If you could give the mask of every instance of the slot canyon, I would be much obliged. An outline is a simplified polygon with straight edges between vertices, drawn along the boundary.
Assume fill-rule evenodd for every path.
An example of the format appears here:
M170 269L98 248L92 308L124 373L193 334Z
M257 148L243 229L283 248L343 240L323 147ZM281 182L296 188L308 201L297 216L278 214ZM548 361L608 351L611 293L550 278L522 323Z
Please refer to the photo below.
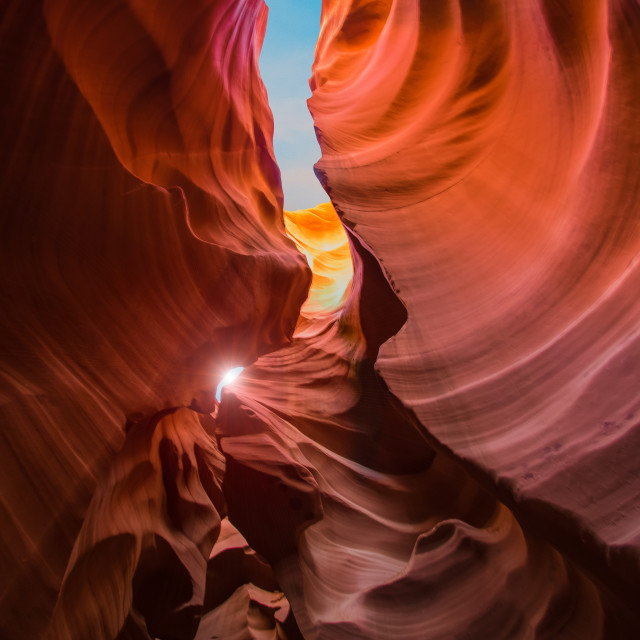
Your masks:
M640 637L640 2L636 0L323 0L307 101L320 149L314 170L327 200L287 210L273 140L273 117L258 63L270 13L264 0L4 0L0 9L2 197L0 451L0 640L634 640Z

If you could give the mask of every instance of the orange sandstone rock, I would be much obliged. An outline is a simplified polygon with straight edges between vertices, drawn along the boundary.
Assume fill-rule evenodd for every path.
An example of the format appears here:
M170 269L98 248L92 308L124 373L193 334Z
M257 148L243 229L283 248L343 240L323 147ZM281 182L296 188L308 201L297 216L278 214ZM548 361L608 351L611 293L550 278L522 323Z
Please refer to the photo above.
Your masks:
M640 8L635 0L508 2L504 0L324 0L309 101L323 153L315 168L332 202L286 213L272 146L273 125L257 62L268 13L262 0L171 2L46 0L42 3L9 2L0 21L0 82L6 99L1 111L2 274L0 482L1 498L0 636L78 640L253 638L548 640L627 640L640 634L636 602L640 580L638 502L639 329L638 88ZM214 389L226 370L239 365L246 369L215 403Z

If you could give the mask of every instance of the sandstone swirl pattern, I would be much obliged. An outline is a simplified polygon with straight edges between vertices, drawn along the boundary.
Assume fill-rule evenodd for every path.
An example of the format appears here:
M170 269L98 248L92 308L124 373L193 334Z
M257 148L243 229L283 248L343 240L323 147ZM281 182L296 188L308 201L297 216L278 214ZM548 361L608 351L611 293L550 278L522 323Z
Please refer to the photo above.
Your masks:
M5 205L2 217L2 419L1 450L2 560L0 637L40 637L49 620L71 550L91 497L124 441L124 427L165 409L196 404L201 411L212 411L216 381L230 365L249 361L289 340L311 279L305 261L284 234L280 179L271 152L272 122L255 62L267 13L260 2L191 5L188 14L180 2L161 10L152 3L12 2L3 7L1 42L3 95L1 192ZM209 55L212 42L218 47L216 56Z
M342 217L377 255L408 313L408 323L382 348L376 365L393 392L415 412L424 429L482 472L514 509L538 525L555 544L583 562L634 607L640 582L638 492L640 307L638 129L639 5L628 1L507 3L490 0L478 2L327 2L312 82L316 90L310 102L324 154L317 166Z
M324 0L309 103L323 152L315 168L332 201L307 210L286 213L272 146L273 124L257 64L267 13L263 0L11 2L3 10L0 26L2 104L2 325L0 637L78 640L304 639L628 640L640 634L637 600L640 587L639 448L640 209L638 205L640 6L635 0L421 0ZM217 406L214 387L227 368L247 366Z

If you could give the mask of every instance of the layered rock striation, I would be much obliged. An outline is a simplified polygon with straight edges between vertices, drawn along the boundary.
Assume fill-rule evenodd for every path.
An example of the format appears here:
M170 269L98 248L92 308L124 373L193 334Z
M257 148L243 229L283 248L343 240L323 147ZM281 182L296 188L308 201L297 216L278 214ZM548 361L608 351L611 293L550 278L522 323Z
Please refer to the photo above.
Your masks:
M638 424L638 248L638 114L639 7L635 2L552 2L512 3L492 2L326 2L312 81L314 94L310 102L324 155L316 167L344 221L374 252L407 311L407 323L382 347L376 366L394 394L415 413L424 429L461 459L482 472L501 497L557 545L586 564L632 606L637 597L638 573Z
M332 202L287 213L272 147L273 124L257 62L268 13L262 0L171 2L48 0L42 3L9 2L1 17L2 149L2 359L0 637L78 640L340 639L632 639L640 633L636 599L640 588L638 290L640 247L638 89L640 7L635 0L552 1L324 0L309 102L323 154L315 168ZM226 369L246 367L217 403L214 392Z

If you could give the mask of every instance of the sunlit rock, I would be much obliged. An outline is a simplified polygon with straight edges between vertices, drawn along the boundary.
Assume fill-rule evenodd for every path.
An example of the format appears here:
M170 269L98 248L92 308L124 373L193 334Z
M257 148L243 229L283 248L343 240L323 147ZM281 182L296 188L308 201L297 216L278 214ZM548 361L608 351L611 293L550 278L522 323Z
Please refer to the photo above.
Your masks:
M312 318L322 315L334 313L342 308L349 290L353 276L353 265L348 237L331 203L324 203L313 208L294 211L284 211L284 220L287 233L294 241L297 247L305 256L313 275L309 294L301 309L301 315L305 318Z
M272 142L272 120L257 63L267 16L263 0L168 2L49 0L33 3L9 1L0 24L0 82L6 97L0 128L2 147L2 366L0 460L2 571L0 637L78 640L228 639L497 640L629 640L640 634L637 599L640 571L638 503L640 248L638 196L640 9L635 0L499 1L325 0L308 101L323 152L315 169L332 202L286 213ZM226 372L243 371L230 385Z
M125 427L170 408L193 406L202 412L215 409L215 387L227 369L247 363L290 340L311 279L306 263L284 231L278 172L271 153L271 119L255 62L266 15L262 3L225 3L164 7L122 2L96 3L60 2L11 2L2 10L0 71L4 100L0 132L3 160L0 189L5 206L2 215L2 315L0 344L2 367L0 458L2 570L0 636L40 638L49 622L69 559L91 498L125 442ZM218 29L234 38L235 49L220 35L217 48L243 55L210 57L209 38ZM205 59L216 69L202 68Z
M640 580L638 496L638 430L639 278L638 80L640 16L636 2L339 2L325 3L312 82L314 94L310 102L324 156L315 166L343 220L375 253L409 317L399 333L382 346L376 366L395 395L416 414L424 430L478 470L520 516L606 584L631 610Z

